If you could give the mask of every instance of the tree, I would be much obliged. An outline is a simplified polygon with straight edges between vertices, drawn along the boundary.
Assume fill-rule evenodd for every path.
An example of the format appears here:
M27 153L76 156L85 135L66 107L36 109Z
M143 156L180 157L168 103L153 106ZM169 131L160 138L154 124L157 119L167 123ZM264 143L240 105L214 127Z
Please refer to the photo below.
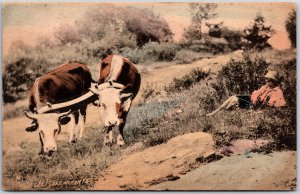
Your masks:
M216 7L217 9L217 4L213 3L191 3L190 6L190 8L192 16L192 21L191 26L189 26L185 33L185 38L187 39L191 38L198 39L202 39L202 23L204 20L208 20L213 18L217 16L217 14L215 11Z
M128 7L125 9L123 9L123 16L127 29L132 33L136 35L136 39L138 46L142 46L149 42L171 42L173 39L173 34L167 22L162 18L158 15L154 14L151 10L147 9L137 9L132 7Z
M285 26L287 31L289 35L288 35L291 42L291 44L292 48L296 48L296 12L294 8L289 14L285 22Z
M244 37L247 41L248 46L253 47L260 50L265 48L267 47L271 47L271 46L268 42L269 38L270 38L276 33L270 24L269 26L265 25L265 21L263 16L259 13L258 12L254 20L254 24L252 26L244 28L245 37Z
M216 24L206 23L206 26L210 27L209 28L209 36L217 38L220 38L221 36L221 28L223 24L223 22L221 22Z
M76 25L79 30L79 34L85 38L87 37L92 39L94 41L100 40L112 34L117 34L123 36L134 36L136 40L137 46L142 46L149 42L168 42L172 41L173 34L167 22L162 18L158 15L154 14L152 10L146 9L139 9L132 7L121 7L112 6L103 8L96 9L87 13L85 17L81 19L76 21Z

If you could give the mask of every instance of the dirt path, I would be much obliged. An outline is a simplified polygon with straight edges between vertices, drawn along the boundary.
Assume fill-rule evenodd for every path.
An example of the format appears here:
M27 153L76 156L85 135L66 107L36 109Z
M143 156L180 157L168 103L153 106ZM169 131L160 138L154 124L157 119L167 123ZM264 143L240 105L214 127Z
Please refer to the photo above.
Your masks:
M218 72L221 68L224 65L232 59L236 61L238 61L242 59L243 55L242 51L236 51L234 52L229 54L218 56L208 59L204 59L196 61L191 64L181 64L165 67L154 69L150 71L143 74L142 75L142 79L141 90L139 91L143 91L149 84L151 84L159 91L163 90L165 86L169 85L173 80L175 78L179 78L185 75L191 71L195 68L199 68L205 71L211 70L211 72ZM135 100L135 103L141 103L142 99L141 96L142 92L139 92L139 93Z
M237 51L232 53L224 55L209 59L203 59L195 62L191 64L183 64L170 66L154 69L148 72L142 74L142 82L140 91L133 103L134 106L143 102L143 98L141 97L142 91L146 88L148 83L152 83L156 88L158 90L162 90L164 86L169 84L174 78L179 78L186 74L195 68L203 68L203 70L208 70L210 69L214 72L221 68L220 67L228 62L232 58L239 61L242 57L242 51ZM13 151L20 148L20 144L23 142L37 142L39 141L37 133L29 133L25 131L25 127L30 125L30 120L24 117L19 117L6 120L2 121L2 147L4 152L8 152ZM97 108L90 104L87 111L87 118L86 129L90 126L95 126L95 123L100 126L99 119L99 112ZM57 140L67 141L68 137L68 126L63 126L62 131Z

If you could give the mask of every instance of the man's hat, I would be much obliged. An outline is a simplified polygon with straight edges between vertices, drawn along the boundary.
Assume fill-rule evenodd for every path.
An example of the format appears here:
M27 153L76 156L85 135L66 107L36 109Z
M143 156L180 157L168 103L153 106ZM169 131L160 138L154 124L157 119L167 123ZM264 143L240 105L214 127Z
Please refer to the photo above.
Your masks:
M274 79L272 80L278 81L279 77L279 75L277 71L273 70L269 70L265 76L264 75L265 78Z

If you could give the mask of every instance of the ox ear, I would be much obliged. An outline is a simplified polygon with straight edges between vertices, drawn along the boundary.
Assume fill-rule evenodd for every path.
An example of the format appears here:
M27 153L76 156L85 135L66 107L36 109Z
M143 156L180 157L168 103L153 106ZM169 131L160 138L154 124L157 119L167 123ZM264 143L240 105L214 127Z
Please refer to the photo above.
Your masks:
M32 121L32 122L31 126L26 128L25 130L28 132L33 132L37 130L38 129L38 125L37 121Z
M122 109L127 112L128 112L131 106L132 101L131 97L134 95L131 93L124 93L120 94L121 103L122 102L123 102L122 105Z
M122 93L121 92L120 97L121 102L125 101L133 96L133 94L131 93Z
M71 118L68 116L62 116L64 117L60 117L59 120L59 124L64 125L65 125L70 122Z
M91 92L97 95L99 95L98 92L98 85L93 83L92 83L90 88L89 89Z
M64 125L65 125L69 122L70 122L71 119L68 115L74 112L71 110L70 110L66 113L62 113L58 115L58 120L59 124Z

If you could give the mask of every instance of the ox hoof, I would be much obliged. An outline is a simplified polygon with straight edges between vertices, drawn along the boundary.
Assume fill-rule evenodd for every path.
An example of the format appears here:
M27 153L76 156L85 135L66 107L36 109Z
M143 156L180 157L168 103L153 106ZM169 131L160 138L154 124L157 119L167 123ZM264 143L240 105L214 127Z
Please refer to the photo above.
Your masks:
M112 146L114 144L111 142L105 142L104 144L107 146Z
M77 143L78 139L76 138L72 140L71 139L71 143Z
M125 145L125 143L123 139L124 138L118 138L117 141L117 145L119 145L121 147Z
M124 140L123 142L117 142L117 145L121 147L125 146Z

